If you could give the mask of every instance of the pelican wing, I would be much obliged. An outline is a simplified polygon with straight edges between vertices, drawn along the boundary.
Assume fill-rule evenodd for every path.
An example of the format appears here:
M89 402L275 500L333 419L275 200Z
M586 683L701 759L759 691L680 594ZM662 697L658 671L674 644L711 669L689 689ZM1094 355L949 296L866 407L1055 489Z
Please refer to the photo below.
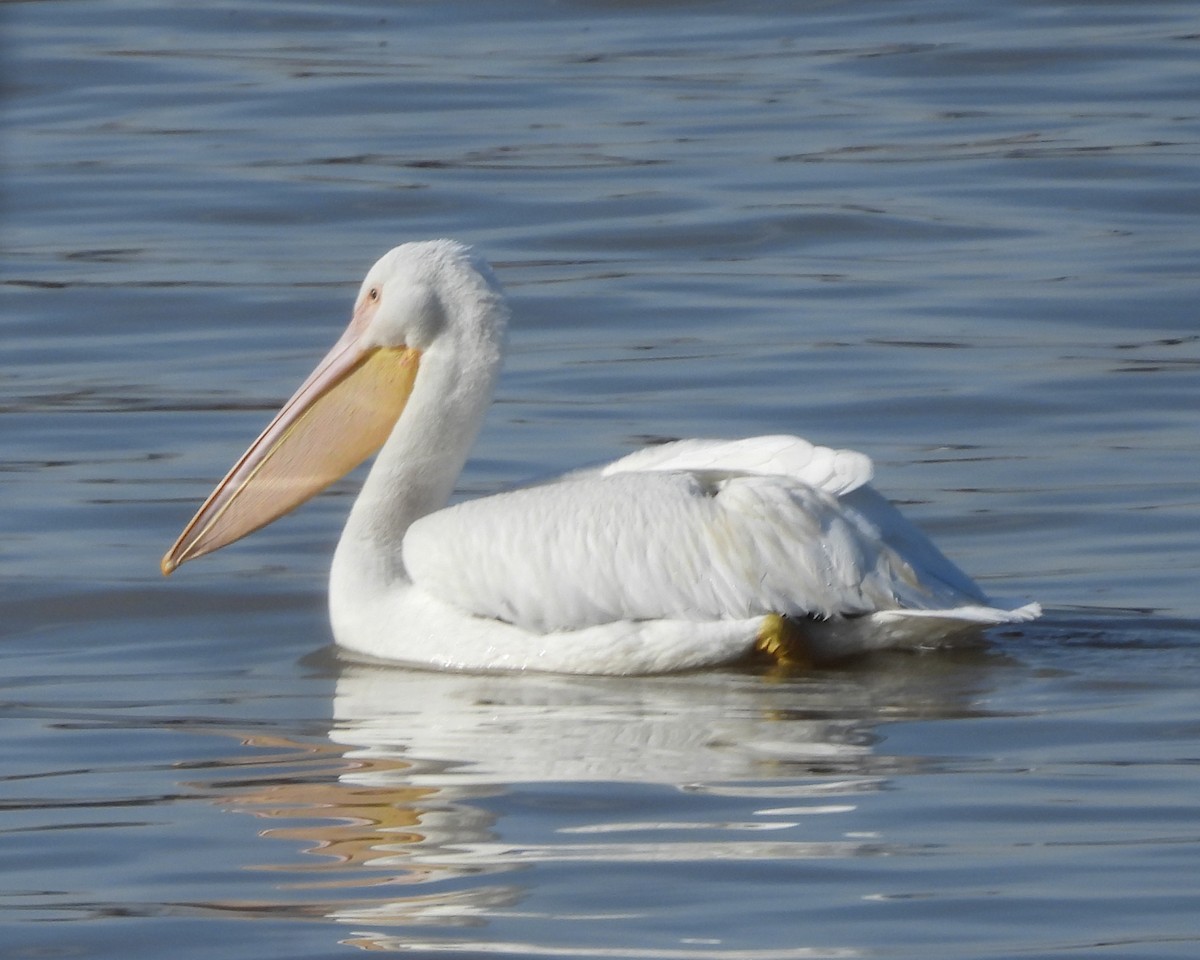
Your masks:
M878 495L861 497L862 510L839 498L841 488L867 495L870 460L844 457L844 470L826 469L840 451L819 452L815 471L832 490L783 474L730 469L735 458L700 445L674 451L658 452L650 469L638 470L635 454L600 473L464 503L417 520L404 539L404 562L416 586L470 613L503 620L537 632L576 629L614 621L668 619L701 621L748 618L773 613L827 617L900 607L932 608L979 600L978 592L959 589L971 583ZM680 469L679 458L700 456L711 468ZM877 509L897 546L887 542L872 514Z

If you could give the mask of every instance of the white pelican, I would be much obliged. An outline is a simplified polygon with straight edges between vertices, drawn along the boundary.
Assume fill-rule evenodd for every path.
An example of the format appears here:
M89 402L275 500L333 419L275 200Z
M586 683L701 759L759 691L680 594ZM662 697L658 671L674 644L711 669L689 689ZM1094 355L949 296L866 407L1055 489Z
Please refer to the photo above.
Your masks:
M683 440L641 450L601 468L569 474L557 481L445 507L491 400L502 357L509 308L487 262L463 244L440 240L400 245L378 260L363 281L349 326L324 359L217 486L162 561L163 572L239 539L295 508L379 450L334 552L330 586L331 621L336 642L354 652L393 661L470 670L514 669L619 674L673 671L734 661L758 648L781 658L828 657L888 646L934 644L990 624L1030 620L1041 613L1036 603L1008 610L992 607L977 586L869 485L873 464L861 453L815 446L797 437L771 436L730 441Z

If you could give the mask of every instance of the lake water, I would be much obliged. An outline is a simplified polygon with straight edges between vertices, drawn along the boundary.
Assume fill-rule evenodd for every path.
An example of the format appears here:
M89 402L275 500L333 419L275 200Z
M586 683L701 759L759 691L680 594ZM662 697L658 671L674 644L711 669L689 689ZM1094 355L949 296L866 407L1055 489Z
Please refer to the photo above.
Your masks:
M1195 958L1200 951L1200 592L1197 416L1200 409L1200 10L1194 2L813 2L213 3L44 0L3 5L4 310L0 318L0 805L0 957L331 958L366 948L415 956L781 960L820 958ZM444 675L351 665L332 649L324 609L326 567L356 484L353 478L283 522L164 581L157 562L197 504L340 331L363 271L392 244L446 234L480 246L512 294L512 359L459 494L472 496L629 451L651 438L788 432L870 453L879 485L992 593L1041 599L1048 616L965 651L871 657L800 674L750 667L646 679Z

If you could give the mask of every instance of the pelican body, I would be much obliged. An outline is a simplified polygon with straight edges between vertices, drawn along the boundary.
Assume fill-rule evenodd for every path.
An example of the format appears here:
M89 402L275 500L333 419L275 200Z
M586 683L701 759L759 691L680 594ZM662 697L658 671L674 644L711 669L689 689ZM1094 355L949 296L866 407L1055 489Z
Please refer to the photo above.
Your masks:
M603 467L569 474L556 481L446 507L490 403L502 361L509 311L500 285L484 260L462 244L443 240L396 246L372 267L359 290L349 327L208 498L161 563L164 572L235 541L288 512L379 451L345 525L333 559L329 597L333 633L340 646L368 657L450 669L622 674L675 671L736 661L758 648L781 658L828 658L884 647L940 644L990 624L1029 620L1041 613L1036 604L1000 609L871 486L872 462L863 454L817 446L792 436L676 441L638 451Z

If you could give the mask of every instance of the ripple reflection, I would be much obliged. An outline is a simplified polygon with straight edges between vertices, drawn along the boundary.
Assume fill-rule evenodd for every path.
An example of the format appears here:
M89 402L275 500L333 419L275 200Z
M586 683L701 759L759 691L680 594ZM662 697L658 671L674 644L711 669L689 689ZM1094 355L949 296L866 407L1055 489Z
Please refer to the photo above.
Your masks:
M780 943L777 933L735 947L729 937L705 938L703 914L692 912L682 929L698 935L666 946L650 934L671 906L668 891L683 870L689 883L744 883L740 870L786 871L793 864L929 854L883 838L855 819L861 801L886 789L892 776L923 771L934 761L879 752L880 726L896 718L970 715L980 671L948 668L946 658L899 657L889 668L834 671L800 676L767 676L733 672L637 679L441 674L355 664L339 666L327 743L260 742L284 753L205 787L224 805L276 822L262 833L325 858L277 887L289 904L207 904L212 909L327 918L356 929L345 943L372 949L537 955L750 958L844 957L857 954L851 947ZM558 929L563 933L556 944L530 943L530 937ZM259 867L295 875L295 862ZM441 936L413 938L415 928L438 929ZM640 879L624 887L631 868Z

